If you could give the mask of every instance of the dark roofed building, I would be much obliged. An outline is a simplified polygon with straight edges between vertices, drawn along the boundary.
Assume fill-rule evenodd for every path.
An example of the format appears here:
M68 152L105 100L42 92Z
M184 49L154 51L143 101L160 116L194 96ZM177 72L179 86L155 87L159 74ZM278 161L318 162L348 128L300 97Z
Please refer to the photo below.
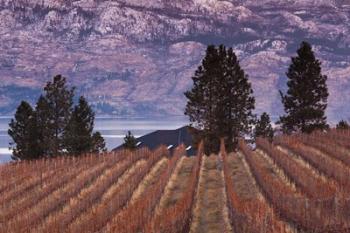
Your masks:
M192 136L189 130L191 129L187 126L174 130L158 130L149 134L145 135L141 137L137 138L137 145L139 148L146 147L152 150L157 148L162 145L167 146L171 153L173 149L182 144L186 146L187 155L191 156L196 154L196 150L192 146ZM113 150L117 150L123 148L123 145L121 145Z

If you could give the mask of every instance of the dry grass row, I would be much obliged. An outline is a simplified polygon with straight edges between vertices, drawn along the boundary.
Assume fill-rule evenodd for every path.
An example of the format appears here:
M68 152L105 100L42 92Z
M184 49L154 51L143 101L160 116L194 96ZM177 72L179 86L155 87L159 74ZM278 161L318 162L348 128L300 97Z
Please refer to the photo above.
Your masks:
M308 146L313 147L319 150L325 154L341 162L345 165L349 167L350 167L350 155L348 150L343 148L343 146L339 145L338 145L341 141L334 143L335 141L331 139L331 138L327 133L323 136L315 133L316 134L310 135L297 135L292 137Z
M67 230L67 226L76 218L87 209L105 193L108 188L113 184L135 163L139 161L148 157L150 152L145 153L133 153L123 160L113 164L105 169L97 176L86 186L80 187L75 194L70 196L71 198L67 199L68 201L64 206L53 214L38 228L33 232L64 232Z
M35 225L46 219L46 217L50 215L51 212L57 211L62 205L64 203L71 197L77 194L81 188L89 184L91 180L98 176L105 168L106 164L101 163L95 168L91 169L86 169L77 176L68 184L64 187L57 190L38 203L30 209L24 212L22 212L20 216L18 216L7 223L6 226L7 232L28 232L32 229L35 229Z
M312 148L307 147L295 139L291 138L279 137L275 143L297 155L304 159L304 160L327 177L334 180L338 183L339 187L339 191L343 193L350 193L350 168L337 161L330 157Z
M82 232L86 233L91 232L96 232L102 230L111 219L124 207L128 204L133 193L145 177L157 163L159 163L164 156L168 156L168 152L165 147L161 147L153 153L148 156L146 163L143 164L135 169L131 176L130 176L121 183L120 184L120 188L115 190L116 192L112 195L108 195L109 197L102 202L96 208L89 212L73 224L68 227L65 232ZM101 192L100 196L104 195Z
M28 232L41 222L45 221L46 217L50 215L50 213L57 211L67 200L78 193L81 189L87 186L107 168L127 157L128 153L124 151L114 155L103 157L87 157L87 161L84 157L82 160L73 158L72 161L77 161L67 168L70 170L64 174L64 176L75 172L81 165L85 168L81 173L77 174L75 178L62 187L57 189L49 195L48 195L34 206L24 211L23 210L19 211L16 217L7 222L0 227L4 230L0 232ZM63 178L56 174L53 178L54 180ZM93 164L97 164L94 168ZM55 164L55 161L51 162ZM73 166L75 163L76 167Z
M181 198L184 193L185 185L187 184L187 180L188 180L194 164L194 160L190 157L182 157L178 163L177 164L173 174L172 174L166 187L165 188L164 194L161 199L158 206L157 207L155 215L159 215L163 209L167 208L171 206L177 202L177 200Z
M311 135L322 140L325 139L327 140L327 144L331 143L332 144L335 146L341 147L345 149L349 152L350 148L350 130L344 130L332 129L328 131L326 132L328 133L320 132L315 132Z
M15 187L19 185L23 182L27 182L28 178L35 177L41 177L45 173L49 171L56 170L61 167L75 166L82 163L86 164L87 163L92 164L92 162L97 160L101 160L102 156L99 157L95 155L90 154L81 156L78 159L74 157L61 157L53 159L44 159L28 161L23 161L13 162L6 164L0 165L0 175L2 178L0 185L0 192L11 190Z
M251 170L256 180L264 195L269 201L281 217L294 224L298 229L302 229L308 232L320 232L324 233L329 232L335 232L339 233L344 232L349 232L350 227L349 214L349 210L350 204L349 200L340 200L336 198L317 200L311 200L296 193L280 179L276 178L271 175L270 171L261 165L261 156L259 157L253 152L241 141L238 146L243 152Z
M80 212L73 213L71 218L71 222L66 222L68 223L61 226L65 226L65 229L60 232L86 232L82 230L86 228L91 225L89 224L94 224L95 222L96 215L102 212L106 212L106 209L110 209L114 207L111 206L117 206L121 208L118 204L109 202L111 199L115 198L114 195L117 195L120 190L127 186L126 181L130 181L132 176L146 168L147 164L147 161L143 160L138 161L125 171L124 174L119 177L115 183L110 185L106 190L101 191L100 195L94 200L90 203L81 204L82 207Z
M318 177L313 174L311 170L307 168L302 166L297 162L290 155L286 154L279 150L266 140L264 139L257 139L257 147L265 152L273 161L277 165L282 168L287 177L304 193L310 198L328 198L334 196L336 192L336 187L333 182L325 181Z
M86 168L81 167L77 167L74 171L67 169L61 171L64 175L60 177L60 179L52 179L52 175L54 175L54 172L48 180L38 184L38 187L33 188L32 190L28 190L17 198L15 198L8 202L1 205L0 210L0 218L1 222L7 222L20 213L17 211L21 210L21 213L25 212L38 203L43 199L48 196L53 192L61 188L69 182L81 172Z
M177 148L168 163L166 168L160 176L156 183L143 192L147 195L144 195L119 213L108 224L104 231L105 232L131 233L132 232L144 232L144 228L146 224L150 221L153 215L155 209L164 192L165 187L169 180L175 168L178 161L185 153L184 146L180 146L182 147Z
M227 225L224 220L223 211L225 202L223 192L224 186L224 182L221 175L221 163L217 155L212 155L203 159L203 166L201 172L201 178L198 189L198 194L197 207L195 213L194 211L195 220L191 228L191 232L195 233L204 232L227 232L228 229L226 229Z
M224 144L222 142L221 149L221 154L223 158L223 163L226 193L230 221L233 228L233 232L238 233L276 233L291 232L290 226L279 219L271 208L261 196L258 188L255 184L254 179L248 171L242 158L235 154L228 156L225 150Z
M130 199L130 204L132 204L144 194L145 190L149 189L148 188L156 183L156 181L162 173L166 168L168 160L168 158L162 158L151 170L144 178L137 188L133 193Z
M53 175L63 173L69 169L66 165L62 165L64 166L54 170L52 170L44 172L37 176L33 176L29 177L18 185L14 185L10 190L8 190L1 195L0 196L0 206L7 205L10 203L8 202L14 202L18 199L26 195L34 190L38 188L38 186L51 182Z
M279 145L275 145L277 150L279 150L284 153L293 158L299 165L304 167L305 168L310 170L313 174L315 176L321 179L325 182L330 182L335 183L336 186L337 184L334 180L330 179L321 172L314 167L305 160L300 156L296 154L293 153L287 149L282 147Z
M18 194L16 197L7 202L2 204L0 208L0 221L6 223L6 224L10 223L12 218L16 217L19 213L22 215L31 210L31 206L32 207L48 196L53 192L61 188L71 181L74 177L82 171L86 169L90 168L95 165L96 159L103 161L113 161L110 159L101 159L96 157L86 161L86 157L82 158L82 160L70 159L74 163L69 166L63 163L59 163L53 162L55 169L53 167L53 174L45 179L40 179L41 182L34 187ZM13 190L18 190L14 186ZM61 166L57 166L58 163ZM120 155L120 160L122 157ZM111 158L115 159L116 157Z
M195 200L197 187L198 187L199 175L200 170L203 156L202 147L201 145L197 155L194 159L188 158L185 159L183 169L179 169L179 172L177 179L180 179L187 174L187 177L182 180L178 180L177 184L183 188L181 195L177 190L172 190L172 196L166 199L169 201L164 200L162 208L158 209L149 223L145 227L145 233L151 233L155 232L164 233L187 233L189 232L192 219L192 212ZM188 164L185 162L193 160L195 161L190 163L190 166L185 166ZM182 174L181 171L185 171ZM177 186L171 186L174 188Z

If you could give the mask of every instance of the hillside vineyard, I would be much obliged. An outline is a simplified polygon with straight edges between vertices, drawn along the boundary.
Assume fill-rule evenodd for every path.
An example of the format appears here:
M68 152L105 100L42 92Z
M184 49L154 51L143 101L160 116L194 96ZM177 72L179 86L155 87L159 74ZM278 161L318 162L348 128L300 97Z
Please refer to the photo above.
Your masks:
M257 148L253 151L244 141L240 141L238 152L227 153L222 143L219 155L203 155L203 145L199 144L197 156L187 157L183 146L177 147L171 155L165 146L152 151L143 148L132 152L125 150L98 155L91 154L80 157L70 157L11 163L0 166L0 232L17 233L27 232L44 233L48 232L103 233L107 232L130 233L199 233L203 232L266 233L343 233L350 232L350 131L331 130L327 133L316 133L309 135L280 136L272 144L262 138L257 140Z

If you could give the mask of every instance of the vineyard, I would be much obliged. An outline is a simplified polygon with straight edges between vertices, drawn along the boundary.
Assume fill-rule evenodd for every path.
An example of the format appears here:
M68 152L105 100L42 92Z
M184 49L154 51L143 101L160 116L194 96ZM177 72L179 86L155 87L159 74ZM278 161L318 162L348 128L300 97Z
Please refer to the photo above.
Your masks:
M308 135L278 136L272 143L259 138L253 151L244 141L240 141L236 152L227 153L223 144L218 155L204 156L203 145L199 144L197 155L190 157L185 156L186 150L184 146L177 147L171 154L166 147L161 147L156 150L141 149L131 152L125 150L98 155L86 155L79 157L64 157L6 164L0 167L0 232L13 233L35 232L44 233L98 233L112 232L125 233L223 233L227 232L242 233L341 233L350 232L350 131L332 130L326 133L320 132Z

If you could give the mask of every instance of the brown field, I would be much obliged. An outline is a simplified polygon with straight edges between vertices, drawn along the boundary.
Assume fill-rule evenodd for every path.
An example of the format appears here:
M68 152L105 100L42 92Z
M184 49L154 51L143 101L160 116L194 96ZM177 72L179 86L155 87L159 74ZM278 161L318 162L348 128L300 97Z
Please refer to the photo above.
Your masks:
M0 166L0 232L13 233L39 232L44 233L103 233L107 232L128 233L277 233L350 233L350 131L332 131L325 133L317 133L310 135L281 136L275 139L273 145L262 139L257 140L257 149L253 151L241 140L237 152L227 153L223 146L218 154L205 156L200 145L197 156L186 157L184 147L179 147L170 155L164 146L154 151L142 149L133 152L123 151L108 153L101 155L87 155L76 158L59 158L25 162L12 163Z

